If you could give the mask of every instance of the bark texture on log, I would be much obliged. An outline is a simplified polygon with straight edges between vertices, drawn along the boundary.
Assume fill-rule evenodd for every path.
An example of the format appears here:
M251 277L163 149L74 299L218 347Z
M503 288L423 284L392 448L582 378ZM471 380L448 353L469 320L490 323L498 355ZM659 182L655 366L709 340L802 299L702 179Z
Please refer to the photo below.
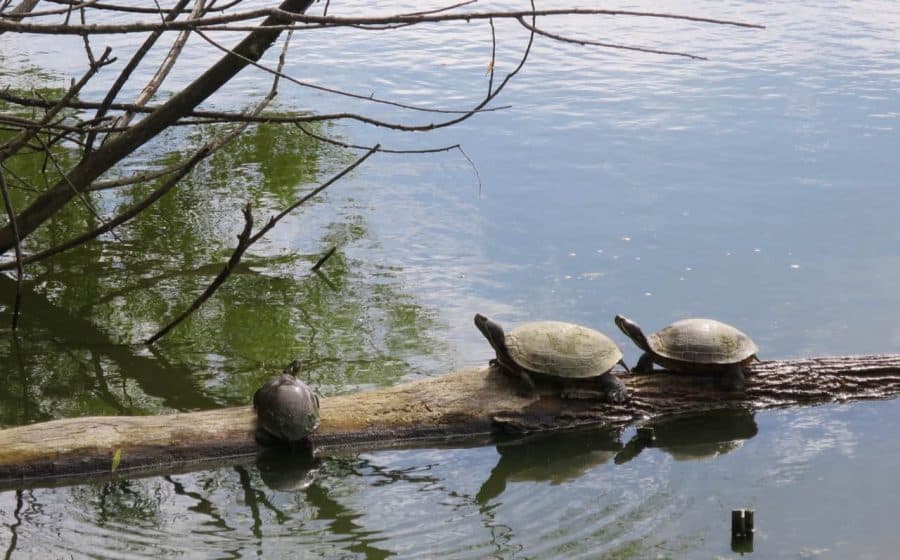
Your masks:
M518 385L494 368L473 368L370 392L330 397L322 400L322 425L312 439L315 447L323 452L349 447L360 450L421 444L424 439L482 436L502 430L531 431L565 428L588 424L622 427L636 420L668 414L729 408L758 409L858 400L893 398L900 394L900 354L761 362L751 365L745 392L723 392L706 378L666 373L622 376L633 396L628 403L613 405L593 398L561 399L551 393L525 398L517 392ZM166 468L183 468L190 463L254 454L259 450L253 436L257 420L251 406L144 417L95 417L68 419L0 430L0 484L6 486L59 477L119 474Z

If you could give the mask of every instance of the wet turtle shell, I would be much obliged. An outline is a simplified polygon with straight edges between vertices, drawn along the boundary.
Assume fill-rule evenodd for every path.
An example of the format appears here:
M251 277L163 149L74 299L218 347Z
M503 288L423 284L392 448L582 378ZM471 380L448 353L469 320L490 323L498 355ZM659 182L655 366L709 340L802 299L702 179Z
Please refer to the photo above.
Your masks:
M257 413L259 427L269 435L279 440L290 442L302 440L306 438L317 429L320 423L319 400L313 389L290 373L284 373L270 379L254 394L253 403Z
M532 372L564 378L586 378L599 376L609 371L623 358L623 354L614 341L601 332L575 324L557 321L540 321L523 324L505 335L505 342L510 357L519 366Z
M712 319L694 318L678 321L647 337L650 349L656 354L663 357L684 362L700 364L728 364L741 363L753 357L759 349L749 336L732 326Z
M616 325L645 352L641 357L633 371L637 373L648 373L652 371L654 362L671 371L693 374L706 374L718 376L722 387L728 389L743 389L745 375L742 367L755 359L758 348L749 336L734 327L712 319L689 319L678 321L653 334L645 335L637 324L618 314L615 318Z
M558 385L577 385L578 381L584 380L590 389L602 389L613 402L623 402L627 397L626 386L610 371L618 362L624 365L622 352L612 339L600 332L580 325L557 321L543 321L526 323L506 334L500 325L477 313L475 317L475 324L495 350L497 358L494 362L501 366L505 372L520 378L531 395L535 390L534 376L548 380L556 380Z

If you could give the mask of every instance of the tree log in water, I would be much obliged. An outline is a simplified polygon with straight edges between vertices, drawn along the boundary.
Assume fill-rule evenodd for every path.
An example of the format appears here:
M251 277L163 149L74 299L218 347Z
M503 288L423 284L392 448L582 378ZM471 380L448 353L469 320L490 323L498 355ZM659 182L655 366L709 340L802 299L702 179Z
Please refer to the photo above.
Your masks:
M665 414L739 407L751 411L767 408L889 398L900 396L900 354L758 362L750 366L745 392L722 392L707 378L661 372L642 375L621 375L633 396L628 403L613 405L594 398L561 399L550 393L528 398L518 394L518 384L493 368L474 368L373 391L322 399L322 423L312 442L322 452L344 448L364 450L432 443L437 439L484 436L500 431L540 431L593 424L617 428ZM247 406L205 411L141 417L90 417L53 421L0 431L0 483L6 486L49 478L118 474L167 468L183 468L193 462L251 455L259 450L253 436L256 424L254 409Z

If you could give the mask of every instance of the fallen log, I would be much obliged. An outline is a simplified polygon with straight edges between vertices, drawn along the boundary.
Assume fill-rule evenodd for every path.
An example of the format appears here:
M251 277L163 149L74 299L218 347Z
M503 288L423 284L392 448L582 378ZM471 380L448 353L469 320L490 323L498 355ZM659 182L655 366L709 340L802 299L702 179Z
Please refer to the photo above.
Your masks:
M481 438L505 430L531 432L595 424L615 428L667 414L733 408L751 411L768 408L890 398L900 395L900 354L758 362L750 366L745 392L723 392L705 378L662 372L638 375L621 375L633 397L625 404L608 404L596 398L561 399L549 393L523 398L514 382L494 368L473 368L373 391L321 399L322 424L312 441L321 454L347 448L363 451L388 447L424 445L453 438ZM120 476L151 470L184 470L197 462L253 456L260 450L253 437L256 421L253 409L248 406L157 416L114 416L65 419L0 430L0 486L30 485L63 477Z

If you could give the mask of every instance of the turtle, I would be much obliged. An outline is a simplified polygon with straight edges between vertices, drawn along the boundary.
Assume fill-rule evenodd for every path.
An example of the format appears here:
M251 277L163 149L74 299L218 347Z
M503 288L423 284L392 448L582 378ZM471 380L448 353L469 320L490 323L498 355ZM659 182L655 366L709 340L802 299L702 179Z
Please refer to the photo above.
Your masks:
M497 323L480 314L474 316L475 325L495 350L497 358L489 362L505 373L520 380L528 396L536 394L536 381L561 387L560 396L565 398L574 396L577 388L601 390L607 400L616 403L624 402L627 398L627 389L620 379L611 371L616 364L621 364L628 371L621 351L614 341L602 333L580 325L557 321L543 321L524 323L508 333Z
M632 371L636 373L651 373L655 362L666 369L681 373L714 375L723 388L731 390L742 390L744 386L744 367L756 358L758 348L749 336L732 326L713 319L695 318L680 320L647 337L636 323L621 315L616 315L614 320L619 329L633 341L644 353Z
M253 405L257 413L258 421L257 440L265 444L274 444L280 442L291 443L304 440L317 429L320 423L319 399L315 391L302 381L296 378L296 374L299 369L299 362L293 362L282 374L272 377L255 392L253 399Z

